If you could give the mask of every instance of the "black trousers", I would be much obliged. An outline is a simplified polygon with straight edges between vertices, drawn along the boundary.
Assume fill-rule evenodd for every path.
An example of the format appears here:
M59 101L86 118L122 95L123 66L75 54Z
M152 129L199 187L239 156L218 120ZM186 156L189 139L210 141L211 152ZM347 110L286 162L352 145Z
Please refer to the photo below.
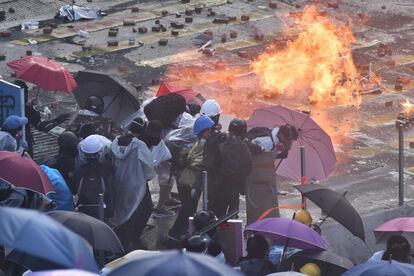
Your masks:
M188 221L189 217L194 215L197 210L198 203L200 195L200 191L196 191L194 197L191 196L191 191L192 187L184 185L176 185L179 193L179 197L182 205L181 206L176 220L173 226L169 232L171 236L178 239L182 236L187 233L188 227Z
M220 176L217 181L216 185L212 191L211 200L211 204L209 204L209 208L217 217L221 217L232 211L239 209L239 194L245 180L239 177L235 176Z
M121 225L115 228L115 232L118 236L125 249L126 253L138 249L142 249L142 246L140 242L140 238L145 227L152 213L153 205L149 188L147 183L146 192L141 202L133 214L128 221Z

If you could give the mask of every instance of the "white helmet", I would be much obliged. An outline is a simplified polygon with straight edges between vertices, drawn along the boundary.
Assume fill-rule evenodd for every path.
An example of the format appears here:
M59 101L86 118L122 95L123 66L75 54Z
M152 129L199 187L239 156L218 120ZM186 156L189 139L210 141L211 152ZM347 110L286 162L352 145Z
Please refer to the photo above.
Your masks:
M208 99L210 100L206 100L201 107L200 114L202 115L206 115L210 117L213 117L220 114L222 112L221 108L219 104L216 100L212 99Z
M90 154L95 154L99 152L103 149L103 145L100 139L95 135L91 135L89 136L80 142L80 148L83 153Z

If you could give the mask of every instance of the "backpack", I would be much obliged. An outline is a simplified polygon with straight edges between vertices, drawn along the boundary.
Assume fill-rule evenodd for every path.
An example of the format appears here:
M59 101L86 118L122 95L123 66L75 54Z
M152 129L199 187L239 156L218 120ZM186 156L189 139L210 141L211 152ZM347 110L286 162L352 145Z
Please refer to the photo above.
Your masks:
M229 135L226 140L221 144L219 146L221 154L221 167L220 165L221 174L225 176L236 176L245 177L249 175L252 169L252 164L251 155L248 146L239 138L232 135Z
M253 128L247 132L247 137L249 141L251 141L256 138L261 137L269 137L271 140L273 144L273 146L271 150L274 150L276 145L275 144L272 134L272 129L270 129L266 127L255 127Z

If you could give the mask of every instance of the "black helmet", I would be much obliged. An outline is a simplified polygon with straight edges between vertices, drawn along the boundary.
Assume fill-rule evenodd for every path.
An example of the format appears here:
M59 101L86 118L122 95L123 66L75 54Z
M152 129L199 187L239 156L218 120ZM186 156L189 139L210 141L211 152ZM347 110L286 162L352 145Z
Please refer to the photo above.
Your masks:
M245 120L234 118L230 123L228 129L229 132L234 134L235 135L244 137L246 135L247 131L247 125Z
M201 230L211 223L215 221L217 219L215 215L212 211L208 210L200 210L194 215L193 224L194 227L196 231L200 231Z
M59 147L66 148L76 148L78 144L78 138L73 132L69 131L65 131L59 135L58 139L58 143Z
M85 105L85 109L92 111L100 115L101 114L103 113L104 109L104 102L102 98L97 96L90 96L86 101Z
M211 239L206 235L194 235L187 239L186 244L186 250L190 252L195 252L200 253L205 252L208 248L211 242Z

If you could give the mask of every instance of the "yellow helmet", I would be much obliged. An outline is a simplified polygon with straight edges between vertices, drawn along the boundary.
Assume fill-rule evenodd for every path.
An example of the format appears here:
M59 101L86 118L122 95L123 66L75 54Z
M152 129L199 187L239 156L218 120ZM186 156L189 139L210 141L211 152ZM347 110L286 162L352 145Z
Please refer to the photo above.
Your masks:
M314 263L308 263L306 264L300 268L300 272L309 276L321 276L321 270L318 265L317 265Z
M296 211L295 214L294 218L295 220L300 222L308 226L310 226L311 225L313 220L309 212L303 209Z

